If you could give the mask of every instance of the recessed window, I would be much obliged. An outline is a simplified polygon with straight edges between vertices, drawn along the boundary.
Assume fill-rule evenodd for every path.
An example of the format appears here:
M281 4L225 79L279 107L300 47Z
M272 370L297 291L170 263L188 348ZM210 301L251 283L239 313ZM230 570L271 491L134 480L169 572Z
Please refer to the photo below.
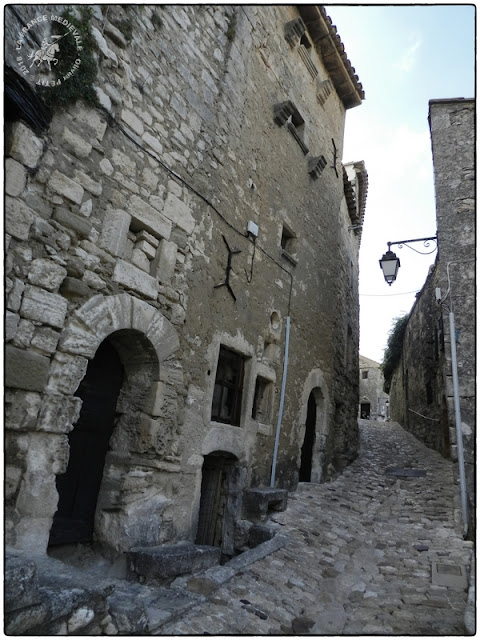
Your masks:
M237 426L240 426L241 408L245 358L239 354L221 345L217 369L212 403L211 420Z
M296 251L296 245L297 239L294 233L287 226L283 225L282 230L281 241L281 245L282 253L287 254L292 257Z
M362 379L367 379L368 377L368 371L362 371Z
M258 376L256 381L253 405L252 408L252 418L257 421L268 425L271 421L271 397L273 386L272 382L262 377Z
M306 33L305 33L301 36L300 40L300 44L304 46L307 49L311 49L312 45Z

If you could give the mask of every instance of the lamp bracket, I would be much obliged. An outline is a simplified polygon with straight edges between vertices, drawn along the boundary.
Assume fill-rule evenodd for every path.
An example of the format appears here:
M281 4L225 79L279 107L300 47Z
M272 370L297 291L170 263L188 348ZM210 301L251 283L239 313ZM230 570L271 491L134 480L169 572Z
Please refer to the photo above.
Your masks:
M392 245L397 245L402 249L404 245L413 250L423 255L427 255L432 252L436 250L438 243L437 236L432 236L434 237L430 237L415 239L405 240L399 241L387 242L389 252ZM424 247L428 248L431 241L435 241L436 245L433 251L425 252L419 251L409 246L410 243L423 242Z

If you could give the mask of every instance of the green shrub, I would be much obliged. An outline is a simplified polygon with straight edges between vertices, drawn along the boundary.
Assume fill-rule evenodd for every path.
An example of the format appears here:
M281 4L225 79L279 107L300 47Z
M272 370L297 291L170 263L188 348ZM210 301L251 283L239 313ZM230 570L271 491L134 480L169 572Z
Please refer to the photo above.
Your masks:
M406 329L408 323L409 315L407 315L395 318L392 325L387 342L387 346L385 350L382 365L381 365L384 377L384 391L389 394L394 371L401 359L403 342Z

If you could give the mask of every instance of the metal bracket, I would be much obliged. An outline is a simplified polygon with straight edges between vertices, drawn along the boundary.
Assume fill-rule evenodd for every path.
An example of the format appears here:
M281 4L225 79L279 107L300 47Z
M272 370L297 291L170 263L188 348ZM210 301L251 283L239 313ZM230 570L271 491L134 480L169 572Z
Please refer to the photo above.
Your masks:
M241 250L237 249L231 249L224 235L222 233L222 237L224 241L228 251L228 255L226 271L226 277L224 282L214 286L214 288L219 288L225 285L235 302L236 301L236 297L230 285L230 274L232 267L231 263L232 261L232 256L236 254L241 253Z

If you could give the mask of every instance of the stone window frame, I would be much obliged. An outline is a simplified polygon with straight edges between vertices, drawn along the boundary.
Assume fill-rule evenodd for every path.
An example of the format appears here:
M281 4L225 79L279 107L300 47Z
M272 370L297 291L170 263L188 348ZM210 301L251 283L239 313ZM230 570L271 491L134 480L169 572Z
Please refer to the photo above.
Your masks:
M368 370L363 370L362 373L362 379L368 379Z
M289 261L295 267L298 263L297 255L296 255L298 239L297 235L287 223L283 222L282 224L280 240L280 245L281 253L282 257Z

